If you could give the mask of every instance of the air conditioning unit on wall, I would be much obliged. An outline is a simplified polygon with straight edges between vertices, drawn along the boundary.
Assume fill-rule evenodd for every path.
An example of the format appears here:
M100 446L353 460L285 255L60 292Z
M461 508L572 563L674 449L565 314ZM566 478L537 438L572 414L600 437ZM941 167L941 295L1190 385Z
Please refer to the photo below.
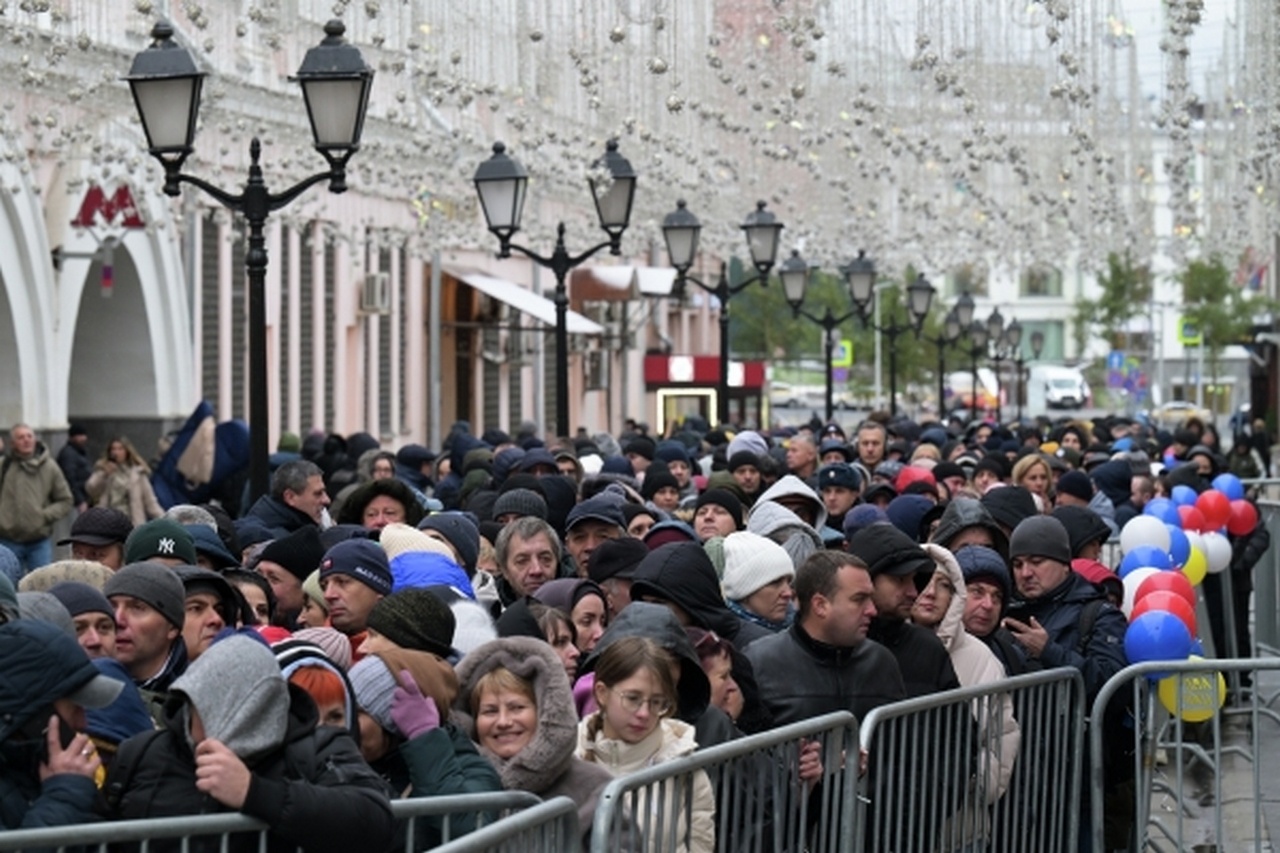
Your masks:
M363 279L360 297L359 309L362 314L375 315L384 315L390 313L390 300L389 275L384 272L366 274Z

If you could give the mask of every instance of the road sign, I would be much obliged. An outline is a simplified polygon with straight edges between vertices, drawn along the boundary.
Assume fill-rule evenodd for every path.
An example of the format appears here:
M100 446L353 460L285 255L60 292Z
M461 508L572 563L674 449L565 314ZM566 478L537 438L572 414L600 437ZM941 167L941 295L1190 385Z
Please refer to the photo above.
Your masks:
M853 366L853 341L850 339L840 339L833 348L832 355L831 366L835 368L847 368Z
M1181 344L1185 346L1198 346L1202 344L1202 335L1197 324L1191 318L1179 318L1178 327L1178 339Z

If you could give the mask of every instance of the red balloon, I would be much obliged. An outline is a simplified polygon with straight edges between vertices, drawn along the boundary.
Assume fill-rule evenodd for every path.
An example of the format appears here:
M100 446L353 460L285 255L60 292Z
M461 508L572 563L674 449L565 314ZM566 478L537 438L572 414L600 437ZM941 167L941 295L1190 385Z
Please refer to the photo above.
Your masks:
M1209 490L1198 496L1194 506L1202 513L1208 530L1217 530L1225 526L1230 518L1230 501L1225 495L1216 490Z
M1182 505L1177 507L1177 511L1179 515L1182 529L1186 531L1203 532L1206 528L1205 519L1203 513L1193 505Z
M1180 571L1162 571L1145 579L1135 590L1134 599L1135 603L1140 601L1149 594L1157 592L1172 592L1184 599L1194 610L1196 603L1196 595L1194 587L1186 576Z
M1167 591L1156 591L1150 593L1135 604L1130 615L1130 623L1144 613L1152 611L1165 611L1176 617L1186 626L1192 637L1196 637L1196 617L1193 607L1182 597L1176 593Z
M1237 536L1247 535L1255 529L1258 519L1258 513L1256 507L1249 501L1245 499L1230 500L1229 509L1229 517L1227 523L1228 532Z

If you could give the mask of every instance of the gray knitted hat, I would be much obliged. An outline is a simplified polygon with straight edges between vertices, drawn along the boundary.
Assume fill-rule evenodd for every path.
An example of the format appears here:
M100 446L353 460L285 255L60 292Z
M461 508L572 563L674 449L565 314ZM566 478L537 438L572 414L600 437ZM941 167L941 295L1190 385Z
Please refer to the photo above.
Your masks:
M508 513L513 513L522 517L531 516L546 520L548 512L547 504L543 497L531 490L516 488L501 494L494 503L492 511L493 518L497 519Z
M181 631L185 620L185 590L182 581L169 567L158 563L142 562L127 565L118 570L104 585L103 593L109 599L118 595L127 595L142 601L152 607Z
M1046 557L1069 566L1072 559L1069 535L1064 525L1058 519L1051 516L1038 515L1028 518L1020 522L1011 534L1009 552L1011 558L1030 556Z

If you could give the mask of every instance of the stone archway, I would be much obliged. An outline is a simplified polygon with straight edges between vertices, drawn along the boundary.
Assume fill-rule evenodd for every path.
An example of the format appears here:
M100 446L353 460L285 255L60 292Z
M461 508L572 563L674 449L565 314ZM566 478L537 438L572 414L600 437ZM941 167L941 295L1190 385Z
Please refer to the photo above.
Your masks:
M77 196L66 201L68 219L76 219L87 197L86 210L106 203L106 214L115 214L113 204L130 201L143 228L66 228L61 248L64 254L59 283L59 343L56 363L68 418L84 424L95 439L118 433L129 435L146 456L163 432L186 419L196 402L187 280L179 250L179 232L169 200L133 174L106 175L96 172L99 184L90 183L85 175L69 175L69 185L81 187ZM109 254L101 251L104 238L119 241ZM104 287L104 271L110 267L110 296Z
M51 385L54 344L54 283L44 225L42 203L23 167L25 153L13 148L9 140L0 135L0 306L0 363L6 366L0 373L0 427L22 420L39 429L65 425L65 410L61 407L59 390Z

